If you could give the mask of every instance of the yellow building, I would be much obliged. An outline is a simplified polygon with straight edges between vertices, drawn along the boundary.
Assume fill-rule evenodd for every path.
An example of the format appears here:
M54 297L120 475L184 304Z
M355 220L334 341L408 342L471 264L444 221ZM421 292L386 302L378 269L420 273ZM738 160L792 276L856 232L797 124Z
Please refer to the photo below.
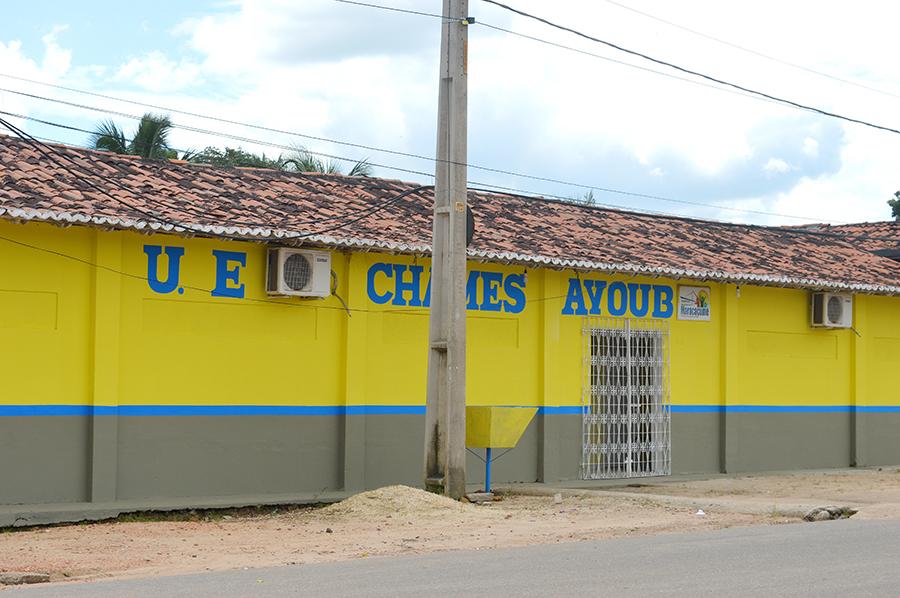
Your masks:
M0 144L0 354L5 370L0 412L0 522L55 520L126 509L320 500L390 483L421 483L429 290L430 190L397 181L164 163L58 146L48 151L5 137ZM494 480L529 482L900 463L900 401L890 366L900 351L900 264L880 254L896 245L900 232L894 224L802 229L737 225L634 213L517 196L471 193L470 202L478 225L469 252L467 390L468 404L539 408L516 449L495 464ZM468 467L470 483L481 483L481 467L473 458Z

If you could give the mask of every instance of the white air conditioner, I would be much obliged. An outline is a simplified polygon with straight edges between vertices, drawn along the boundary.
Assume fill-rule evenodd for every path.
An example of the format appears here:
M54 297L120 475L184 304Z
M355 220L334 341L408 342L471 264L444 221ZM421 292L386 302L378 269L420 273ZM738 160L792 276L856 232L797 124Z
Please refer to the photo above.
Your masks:
M310 297L328 297L331 293L331 252L300 249L280 248L270 248L268 252L267 271L267 293L271 295Z
M811 325L815 327L838 328L852 328L852 314L853 302L852 295L823 292L812 293L811 308Z

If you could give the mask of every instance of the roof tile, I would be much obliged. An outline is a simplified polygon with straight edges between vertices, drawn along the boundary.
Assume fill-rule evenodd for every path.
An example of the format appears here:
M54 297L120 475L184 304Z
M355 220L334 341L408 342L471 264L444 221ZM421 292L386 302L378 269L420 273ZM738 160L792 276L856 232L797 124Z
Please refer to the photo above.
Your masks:
M49 211L41 218L59 221L90 221L91 216L115 219L122 225L158 228L157 224L177 224L186 227L251 227L255 234L277 239L426 253L431 243L432 190L415 190L419 185L390 180L311 173L300 174L261 169L226 169L175 162L160 162L63 146L52 148L80 165L76 168L64 160L50 160L23 141L0 136L0 212L4 218L29 218L35 208ZM900 226L893 222L853 225L849 227L771 227L738 225L601 208L572 203L510 195L470 192L469 201L478 226L469 252L477 258L702 278L800 286L831 286L900 294L900 264L869 252L888 241L865 241L866 236L900 238ZM397 200L397 194L408 191L409 195Z

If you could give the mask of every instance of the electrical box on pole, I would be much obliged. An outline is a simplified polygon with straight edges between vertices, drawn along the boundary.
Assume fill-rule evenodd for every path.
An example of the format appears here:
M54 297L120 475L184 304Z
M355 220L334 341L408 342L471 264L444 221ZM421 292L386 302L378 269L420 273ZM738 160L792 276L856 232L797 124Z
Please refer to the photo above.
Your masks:
M428 373L426 409L425 460L425 487L457 499L465 495L466 425L466 251L467 211L467 104L468 0L444 0L443 11L434 208Z

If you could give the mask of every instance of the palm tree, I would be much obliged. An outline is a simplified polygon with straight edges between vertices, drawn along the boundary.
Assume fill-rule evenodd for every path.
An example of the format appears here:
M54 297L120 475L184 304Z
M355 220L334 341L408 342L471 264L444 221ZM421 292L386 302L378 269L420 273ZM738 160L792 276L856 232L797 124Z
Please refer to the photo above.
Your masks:
M329 174L342 174L340 166L335 160L325 160L311 152L302 146L297 146L285 156L281 156L278 161L281 169L290 172L313 172ZM358 176L368 177L373 175L373 169L367 158L354 164L346 176Z
M173 127L170 117L145 112L132 139L128 140L123 130L118 127L114 121L110 120L100 122L91 137L90 143L93 148L122 154L136 155L146 159L157 159L177 157L177 153L168 145L168 136Z

